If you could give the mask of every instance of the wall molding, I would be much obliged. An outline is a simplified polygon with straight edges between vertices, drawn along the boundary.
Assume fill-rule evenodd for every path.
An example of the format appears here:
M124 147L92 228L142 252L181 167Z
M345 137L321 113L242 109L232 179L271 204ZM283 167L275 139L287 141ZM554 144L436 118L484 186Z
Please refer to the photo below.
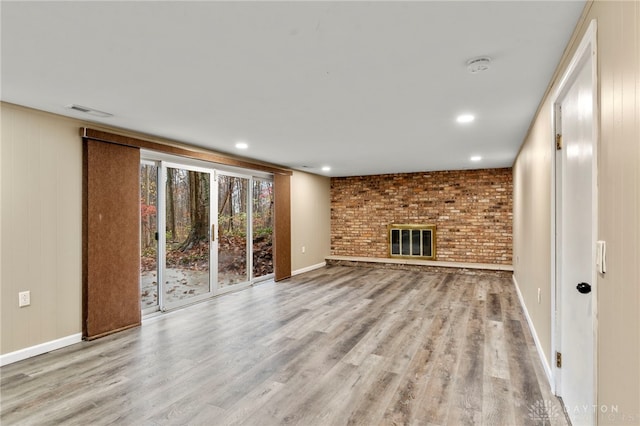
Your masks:
M539 358L542 363L548 383L553 392L555 393L554 390L552 374L551 368L545 355L543 350L532 320L529 314L522 294L519 288L515 275L512 275L512 280L516 290L520 304L524 313L525 319L526 317L528 327L533 337L538 354Z
M326 262L322 262L317 264L306 267L293 271L292 272L292 276L298 275L304 273L312 271L326 266Z
M77 333L61 338L40 344L2 355L0 355L0 366L3 366L46 353L68 346L82 342L82 333Z

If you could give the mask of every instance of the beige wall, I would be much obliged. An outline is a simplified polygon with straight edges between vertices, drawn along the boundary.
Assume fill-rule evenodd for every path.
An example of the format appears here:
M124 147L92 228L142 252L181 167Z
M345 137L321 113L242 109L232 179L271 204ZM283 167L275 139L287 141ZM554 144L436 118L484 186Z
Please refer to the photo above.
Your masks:
M82 144L78 129L90 123L2 103L0 159L1 173L1 196L0 333L0 354L5 354L81 333L82 191ZM330 218L329 195L329 179L305 173L295 172L292 177L292 270L299 270L322 262L329 253ZM31 307L18 308L18 291L31 290ZM306 254L299 253L301 245L306 245Z
M604 414L599 417L599 424L640 424L640 2L597 2L587 5L584 19L578 25L573 41L558 71L563 72L591 20L596 18L598 29L597 41L599 78L600 142L598 153L598 239L607 241L607 274L598 278L598 351L597 405L607 407L615 406L618 411L615 415ZM549 360L551 343L550 264L550 203L551 145L550 100L548 96L543 104L514 166L514 258L515 274L542 345ZM538 286L543 290L543 303L538 306L536 296Z
M1 261L1 354L7 353L81 332L81 253L82 217L81 206L82 184L82 145L79 133L80 122L2 104L1 159L2 190L1 195L2 256ZM18 308L18 291L31 290L31 306Z
M291 217L292 239L292 272L296 272L315 265L321 264L330 253L330 179L326 177L295 171L291 180ZM306 253L301 253L304 245Z
M549 111L550 101L546 101L541 114L537 119L514 165L513 236L513 257L514 275L518 284L532 321L536 326L536 332L548 363L551 366L551 256L550 252L551 242L551 167L552 163L551 118ZM538 287L541 293L540 304L537 300Z

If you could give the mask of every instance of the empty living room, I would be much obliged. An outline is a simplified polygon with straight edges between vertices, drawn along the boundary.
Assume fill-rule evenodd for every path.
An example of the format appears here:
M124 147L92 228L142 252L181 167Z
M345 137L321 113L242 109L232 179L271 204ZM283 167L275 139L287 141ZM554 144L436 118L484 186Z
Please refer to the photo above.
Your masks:
M0 424L5 425L640 425L640 13L639 1L281 1L30 2L1 0L0 169Z

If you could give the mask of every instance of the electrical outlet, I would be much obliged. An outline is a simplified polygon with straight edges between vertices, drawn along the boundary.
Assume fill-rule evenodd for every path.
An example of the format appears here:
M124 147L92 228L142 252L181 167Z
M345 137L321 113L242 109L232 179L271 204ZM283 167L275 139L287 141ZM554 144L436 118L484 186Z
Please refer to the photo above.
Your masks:
M302 246L301 251L303 254L306 252L306 247L304 246Z
M538 288L537 294L537 298L539 305L541 302L541 288Z
M19 292L19 307L25 307L30 305L30 291L22 291L24 292Z

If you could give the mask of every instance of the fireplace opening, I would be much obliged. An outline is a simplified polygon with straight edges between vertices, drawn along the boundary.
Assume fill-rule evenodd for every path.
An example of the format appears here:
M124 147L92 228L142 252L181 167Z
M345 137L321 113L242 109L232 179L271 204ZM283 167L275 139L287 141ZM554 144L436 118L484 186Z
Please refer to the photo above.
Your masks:
M435 225L392 224L388 226L389 244L389 256L395 258L401 258L424 259L435 260L436 256L436 244Z

